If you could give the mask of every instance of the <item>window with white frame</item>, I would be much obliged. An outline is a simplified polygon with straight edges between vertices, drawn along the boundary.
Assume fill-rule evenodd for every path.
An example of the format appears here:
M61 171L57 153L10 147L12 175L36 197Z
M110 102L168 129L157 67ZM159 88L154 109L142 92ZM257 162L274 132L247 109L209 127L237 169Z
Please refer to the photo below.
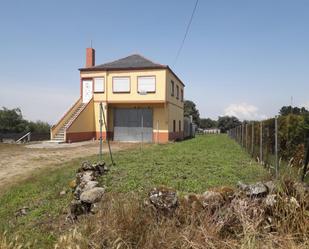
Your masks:
M130 78L128 77L113 77L113 82L112 80L113 86L113 92L116 93L129 93L130 91Z
M104 92L105 90L105 79L103 78L94 78L94 92Z
M138 77L138 91L139 93L143 92L150 93L154 93L156 90L156 80L155 76L140 76L142 77Z

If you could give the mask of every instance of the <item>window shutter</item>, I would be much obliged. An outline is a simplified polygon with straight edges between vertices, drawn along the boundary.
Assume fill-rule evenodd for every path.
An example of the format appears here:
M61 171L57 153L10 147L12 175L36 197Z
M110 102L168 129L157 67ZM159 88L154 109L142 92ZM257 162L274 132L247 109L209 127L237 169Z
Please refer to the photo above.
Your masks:
M154 92L156 91L155 78L154 76L148 76L146 77L138 77L138 92Z
M105 88L105 85L104 78L95 78L94 81L94 92L104 92Z
M117 77L113 78L113 92L130 92L130 78L128 77Z

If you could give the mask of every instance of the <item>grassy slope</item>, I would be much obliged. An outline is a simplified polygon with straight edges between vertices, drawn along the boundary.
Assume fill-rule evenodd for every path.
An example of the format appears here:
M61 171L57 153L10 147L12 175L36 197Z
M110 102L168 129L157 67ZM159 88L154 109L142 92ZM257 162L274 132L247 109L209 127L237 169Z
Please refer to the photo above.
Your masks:
M214 136L199 136L194 139L185 141L171 145L159 146L153 146L142 151L129 152L119 152L116 157L116 165L102 182L108 186L109 191L115 191L124 192L136 190L146 191L150 188L161 184L173 187L182 192L202 192L211 187L221 185L229 185L233 186L240 180L251 182L264 178L268 175L262 167L251 160L249 156L233 141L224 135Z
M102 179L103 184L107 186L109 192L148 191L152 186L165 185L176 188L179 192L203 192L209 187L220 185L234 185L239 180L251 182L269 177L266 171L259 165L251 161L248 155L233 141L224 135L218 136L201 136L191 140L167 145L154 145L148 146L142 150L137 149L115 153L114 157L117 165L111 168L109 174ZM38 174L14 187L0 197L0 232L6 230L12 236L18 233L23 236L23 241L38 240L37 248L49 248L58 234L53 234L57 227L58 217L66 208L71 198L70 194L60 198L59 192L68 188L68 182L74 178L74 172L79 166L81 161L86 159L96 161L95 157L71 161L65 164L63 168ZM24 206L30 207L30 211L26 216L15 218L15 211Z

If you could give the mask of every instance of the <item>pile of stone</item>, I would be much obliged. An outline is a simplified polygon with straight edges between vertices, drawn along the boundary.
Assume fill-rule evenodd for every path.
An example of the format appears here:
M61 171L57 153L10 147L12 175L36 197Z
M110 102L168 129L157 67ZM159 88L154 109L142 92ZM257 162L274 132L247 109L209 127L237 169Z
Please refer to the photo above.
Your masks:
M70 181L70 187L73 188L73 193L74 199L70 202L69 214L68 218L75 220L78 216L82 214L86 214L91 212L95 212L96 205L95 204L100 201L103 197L105 190L104 188L99 186L99 182L96 179L106 173L108 169L105 163L103 162L91 164L91 163L87 161L82 163L81 167L77 170L76 177L71 183Z
M159 188L154 188L150 191L148 195L149 197L149 201L146 200L145 204L154 206L157 211L162 212L166 214L172 214L173 212L178 206L178 204L179 206L177 193L174 189L170 188L162 187L157 187Z
M235 206L235 203L249 203L260 206L264 208L272 208L277 202L278 197L280 196L279 191L273 181L266 182L258 182L254 184L245 184L239 181L236 189L228 187L220 187L211 189L201 194L190 194L179 200L177 193L174 189L163 187L152 189L148 195L148 200L146 200L146 204L152 205L155 209L169 214L174 212L178 206L183 205L197 210L206 209L213 211L223 207L225 209ZM301 199L305 200L309 198L309 186L303 183L293 182L290 187L294 192L288 194L284 201L288 205L292 205L296 208L300 206L297 199ZM298 197L302 196L302 198Z

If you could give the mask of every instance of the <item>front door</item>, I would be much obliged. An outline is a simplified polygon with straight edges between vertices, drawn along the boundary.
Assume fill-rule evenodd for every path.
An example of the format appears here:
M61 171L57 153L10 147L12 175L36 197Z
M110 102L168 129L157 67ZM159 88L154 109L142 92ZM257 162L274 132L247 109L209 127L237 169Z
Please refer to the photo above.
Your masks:
M83 92L82 99L83 103L88 103L92 97L93 89L92 91L93 84L92 80L83 80Z

